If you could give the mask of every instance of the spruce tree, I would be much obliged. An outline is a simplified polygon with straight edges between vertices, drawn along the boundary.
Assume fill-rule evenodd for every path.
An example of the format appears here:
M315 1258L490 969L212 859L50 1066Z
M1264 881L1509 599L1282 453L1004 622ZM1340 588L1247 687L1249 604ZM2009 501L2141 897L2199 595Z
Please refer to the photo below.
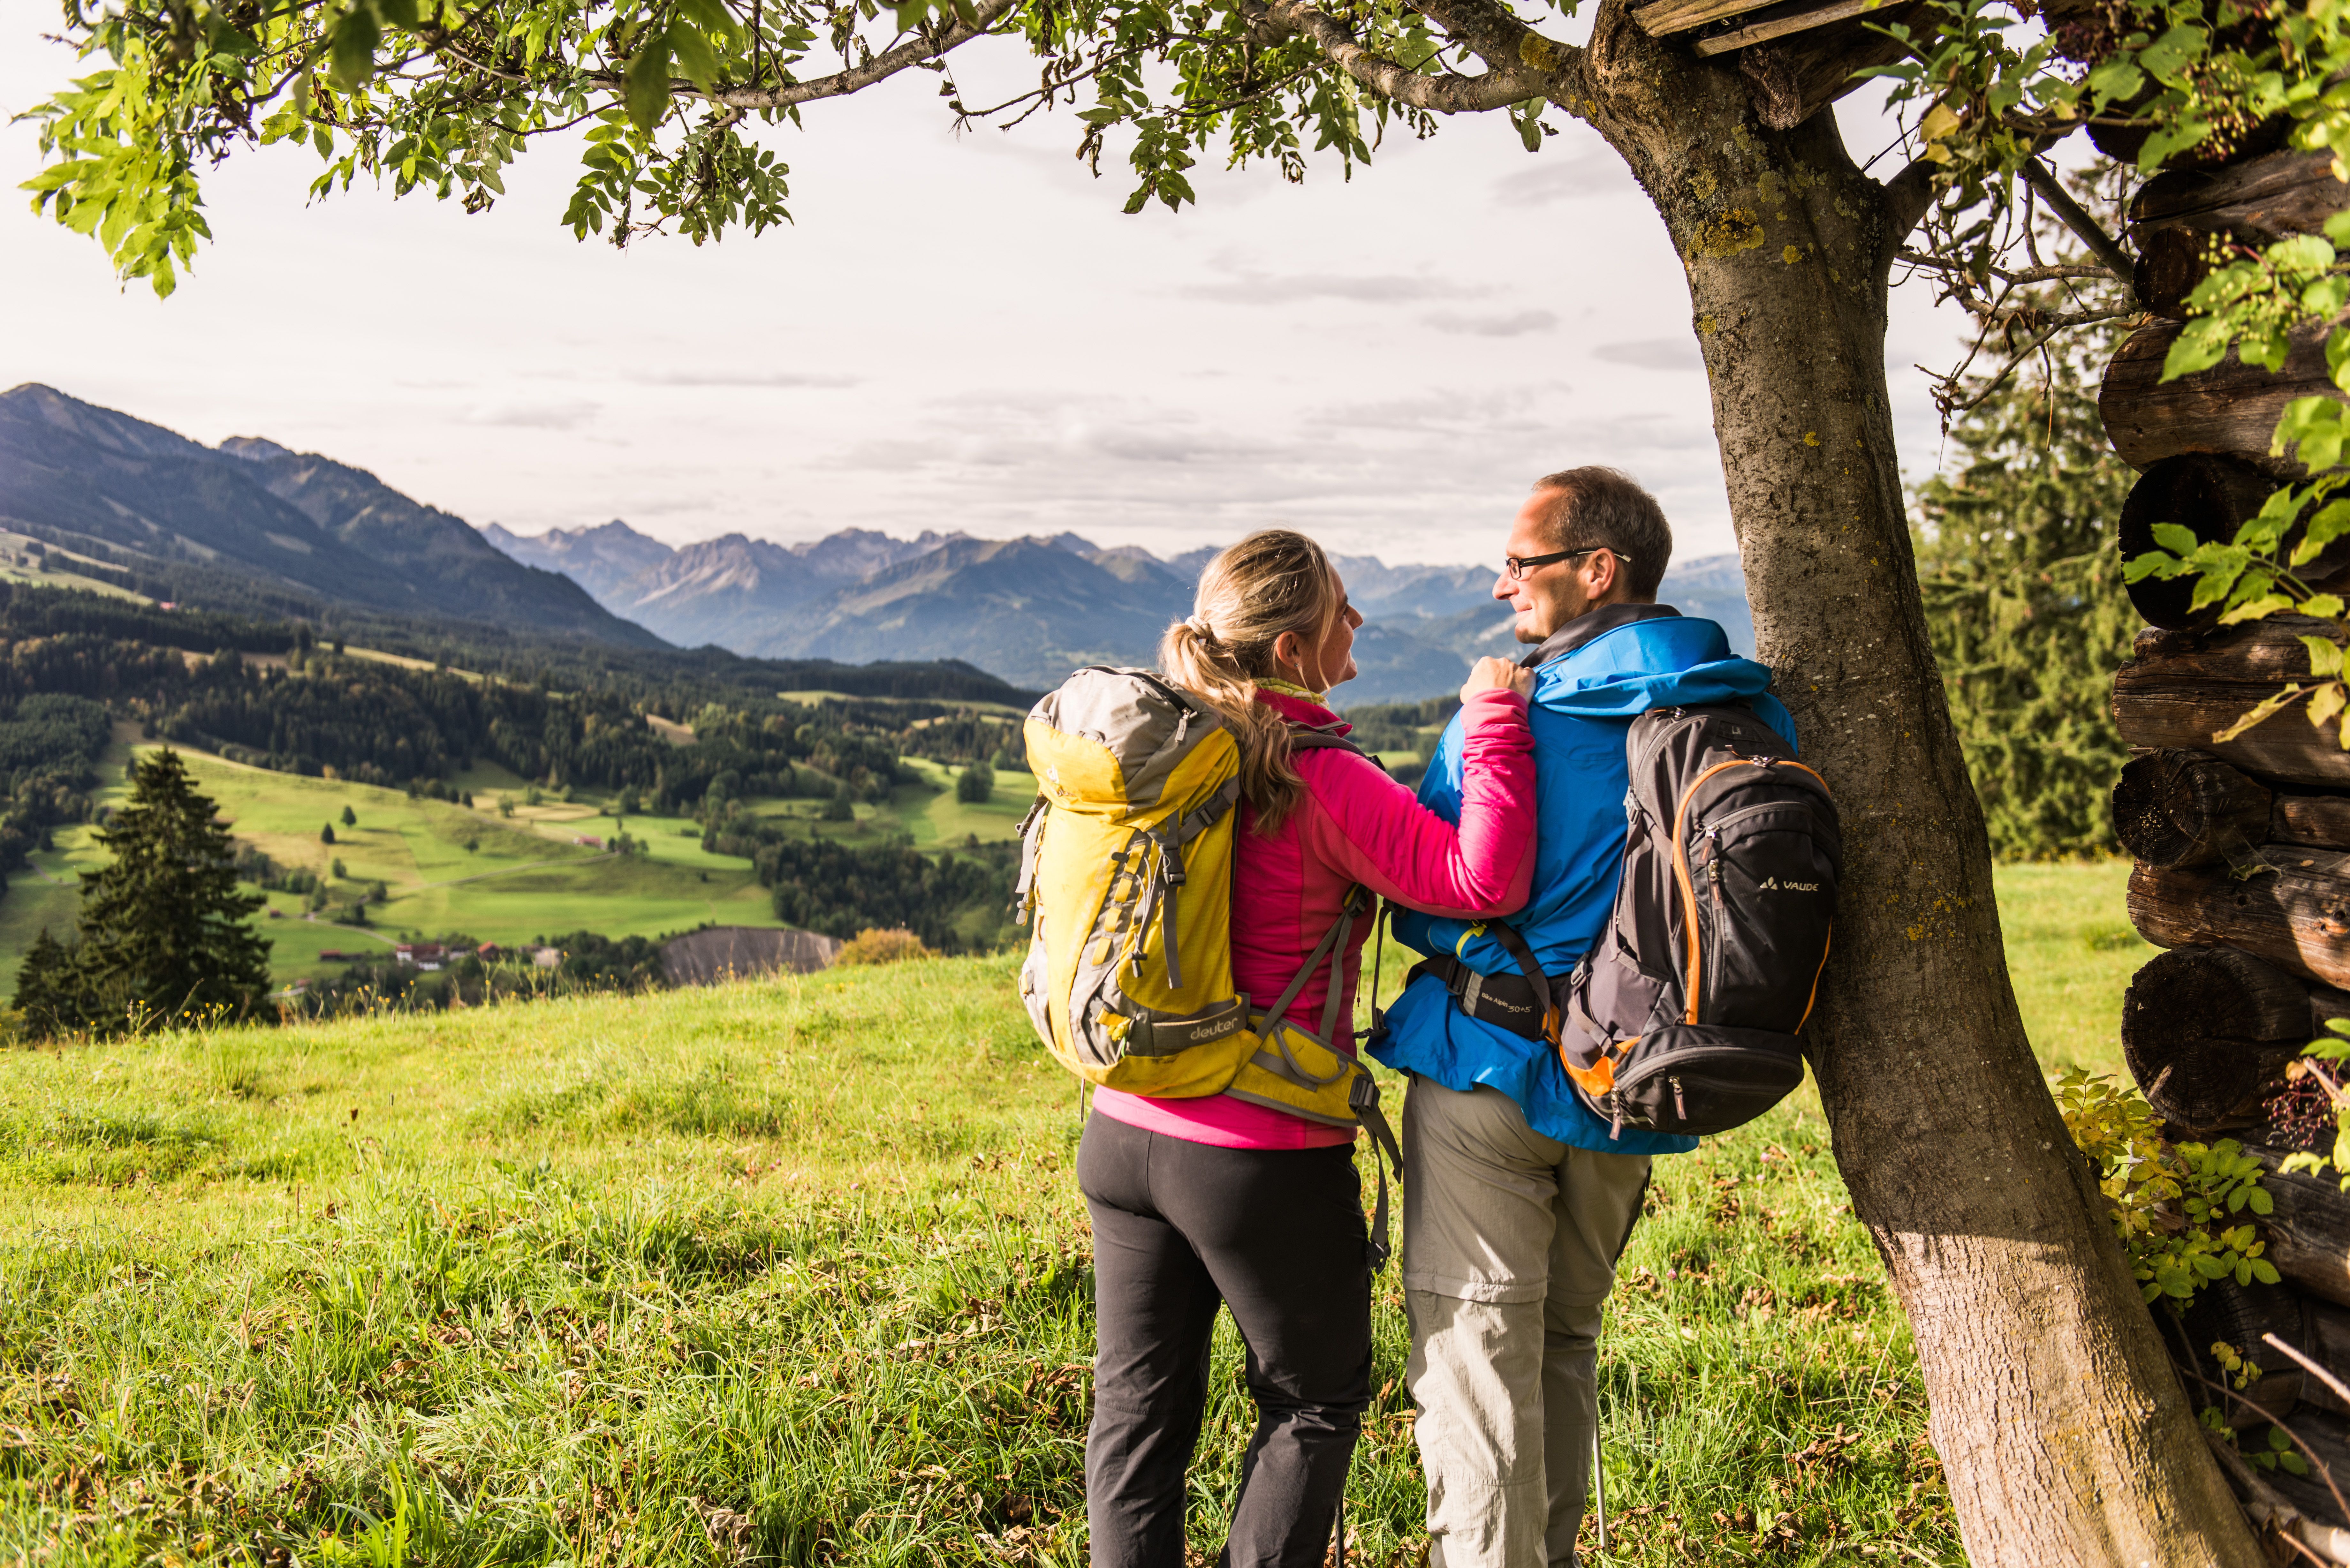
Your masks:
M132 764L130 799L95 836L113 857L103 869L83 873L79 940L70 969L88 1024L101 1031L218 1015L240 1017L250 1013L268 989L267 942L246 922L265 900L238 891L231 837L173 752L165 749Z
M1918 488L1914 539L1926 618L1960 742L1988 822L1993 854L2005 860L2113 854L2109 791L2128 754L2109 712L2112 680L2141 623L2126 598L2113 526L2135 475L2112 451L2096 409L2095 389L2120 332L2111 327L2071 338L1992 389L1950 429L1959 461Z
M45 924L21 962L13 1002L30 1035L37 1039L54 1037L84 1024L75 1001L72 964L73 954L54 938Z

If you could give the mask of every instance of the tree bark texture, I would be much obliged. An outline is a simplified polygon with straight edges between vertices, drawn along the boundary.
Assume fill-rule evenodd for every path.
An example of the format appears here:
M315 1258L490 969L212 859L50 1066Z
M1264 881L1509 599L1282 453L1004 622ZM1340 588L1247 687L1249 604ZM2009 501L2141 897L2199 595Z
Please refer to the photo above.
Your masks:
M2219 366L2165 383L2160 379L2164 360L2180 328L2175 321L2158 321L2137 329L2119 348L2106 375L2099 399L2101 418L2118 456L2141 472L2164 459L2192 452L2231 455L2282 478L2299 480L2306 472L2294 458L2270 454L2272 432L2288 402L2302 396L2342 397L2327 374L2323 344L2338 321L2297 327L2290 333L2291 349L2282 369L2274 373L2241 363L2233 351Z
M2323 624L2294 617L2277 617L2258 622L2209 632L2141 632L2132 659L2116 675L2113 709L2122 738L2133 747L2200 750L2272 783L2350 788L2350 754L2341 747L2339 718L2314 728L2297 707L2287 709L2225 743L2212 738L2287 684L2307 680L2307 650L2297 638L2323 632Z
M1761 650L1842 811L1846 857L1836 942L1811 1026L1814 1064L1841 1168L1915 1329L1931 1406L1930 1436L1946 1469L1965 1546L1978 1567L2253 1565L2260 1552L2197 1427L2084 1164L2075 1155L2026 1039L2007 976L1984 822L1952 728L1924 622L1903 504L1884 369L1888 275L1900 237L1887 191L1856 170L1825 114L1780 132L1760 120L1738 75L1641 33L1617 0L1599 9L1580 79L1560 101L1592 122L1625 159L1665 220L1685 267Z
M2330 1016L2350 1016L2350 996L2309 982L2249 953L2225 947L2187 946L2159 955L2137 971L2125 994L2121 1030L2125 1056L2133 1076L2158 1114L2201 1136L2251 1120L2284 1064L2297 1057Z
M2239 949L2304 980L2336 988L2350 987L2350 855L2313 848L2271 846L2251 866L2166 870L2140 865L2129 883L2128 909L2132 921L2147 940L2164 948L2219 944Z
M2170 749L2142 753L2126 765L2114 791L2114 821L2118 838L2134 858L2158 868L2179 868L2241 860L2265 844L2350 850L2350 796L2282 794L2208 753Z

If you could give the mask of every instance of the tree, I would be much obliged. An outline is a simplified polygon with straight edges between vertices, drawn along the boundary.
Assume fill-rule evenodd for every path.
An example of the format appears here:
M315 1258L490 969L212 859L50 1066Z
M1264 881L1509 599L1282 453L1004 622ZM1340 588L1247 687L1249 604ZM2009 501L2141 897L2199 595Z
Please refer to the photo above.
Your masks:
M82 1021L72 1001L71 953L53 938L45 924L21 962L12 1005L23 1015L28 1033L35 1038L48 1038L79 1026Z
M329 823L322 826L319 840L324 845L332 846L338 842L333 824Z
M348 827L357 826L357 819L354 809L347 804L340 809L339 819L341 825Z
M2127 658L2140 618L2129 605L2112 526L2135 476L2110 450L2095 404L2098 378L2121 333L2109 323L2055 345L2004 377L1977 376L1964 385L1966 408L1949 433L1962 453L1954 471L1931 477L1916 492L1920 525L1914 533L1928 627L1970 773L1983 805L1993 851L2002 858L2028 859L2115 853L2109 801L2113 782L2130 754L2109 711L2113 670Z
M957 777L956 791L958 801L966 804L983 804L992 798L995 782L993 770L985 761L977 761L965 767Z
M246 1017L268 990L267 942L247 924L264 898L237 891L234 845L211 800L197 791L176 753L165 749L131 764L130 799L94 836L112 855L109 865L80 876L82 904L68 974L72 1004L85 1025L103 1033L201 1019Z
M131 0L68 24L114 62L38 110L55 161L33 183L60 220L101 238L123 273L167 289L203 234L195 169L246 140L312 140L330 161L319 188L369 171L483 209L533 137L592 119L568 223L620 243L659 228L705 240L739 223L757 231L785 218L785 166L744 130L917 68L936 72L956 115L1026 114L1090 90L1080 150L1096 161L1119 136L1137 180L1128 206L1191 200L1186 170L1212 141L1303 178L1307 137L1350 166L1391 126L1424 134L1449 113L1504 110L1534 147L1554 108L1596 129L1647 192L1683 262L1761 650L1843 808L1847 830L1837 946L1813 1018L1814 1061L1841 1168L1913 1323L1962 1536L1977 1563L2252 1564L2259 1552L2206 1448L2029 1047L2002 962L1986 826L1935 663L1904 511L1883 360L1890 271L1921 221L1934 240L1926 260L1975 278L2003 269L2021 189L2059 211L2106 267L2127 261L2038 161L2049 143L2089 120L2147 130L2147 167L2220 127L2210 95L2235 90L2297 120L2301 144L2350 146L2350 101L2323 89L2345 54L2338 4L2287 8L2251 54L2220 46L2192 3L2054 0L2043 42L2009 45L1997 6L1921 0L1904 21L1856 17L1835 47L1711 58L1646 32L1625 0L1600 0L1586 46L1562 45L1495 0L1206 0L1177 9L1128 0L917 0L867 11L791 0L620 7L511 0L466 10L440 0L262 0L218 10L204 0ZM1857 67L1891 59L1919 155L1881 182L1854 163L1824 107ZM984 36L1018 36L1043 59L1038 88L993 110L962 103L949 57Z

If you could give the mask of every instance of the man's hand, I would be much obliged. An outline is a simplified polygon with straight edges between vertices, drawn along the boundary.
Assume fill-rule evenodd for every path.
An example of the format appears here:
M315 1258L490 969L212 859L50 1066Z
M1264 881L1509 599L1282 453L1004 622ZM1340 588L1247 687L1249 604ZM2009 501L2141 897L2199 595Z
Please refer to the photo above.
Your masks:
M1534 684L1534 672L1510 660L1495 657L1484 657L1478 660L1460 691L1460 698L1464 703L1480 691L1507 690L1530 698Z

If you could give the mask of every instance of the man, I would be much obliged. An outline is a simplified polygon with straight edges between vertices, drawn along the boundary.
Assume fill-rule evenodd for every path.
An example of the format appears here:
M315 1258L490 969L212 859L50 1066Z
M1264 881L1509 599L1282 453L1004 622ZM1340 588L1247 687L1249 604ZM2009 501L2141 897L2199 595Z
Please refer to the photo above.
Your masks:
M1575 1563L1596 1430L1596 1341L1615 1265L1639 1211L1652 1154L1692 1149L1695 1139L1612 1127L1577 1100L1540 1022L1549 999L1537 996L1510 947L1522 944L1556 994L1607 923L1625 846L1629 722L1654 706L1743 701L1791 739L1793 727L1762 665L1731 655L1721 627L1654 603L1672 541L1658 502L1622 472L1587 466L1544 476L1516 516L1493 597L1511 605L1536 680L1530 710L1537 767L1538 857L1530 902L1503 927L1403 912L1395 922L1399 939L1429 956L1392 1010L1374 1055L1413 1077L1403 1109L1404 1210L1402 1263L1412 1339L1407 1380L1417 1402L1434 1568L1555 1568ZM1420 788L1425 805L1457 820L1460 731L1457 722L1440 740Z

